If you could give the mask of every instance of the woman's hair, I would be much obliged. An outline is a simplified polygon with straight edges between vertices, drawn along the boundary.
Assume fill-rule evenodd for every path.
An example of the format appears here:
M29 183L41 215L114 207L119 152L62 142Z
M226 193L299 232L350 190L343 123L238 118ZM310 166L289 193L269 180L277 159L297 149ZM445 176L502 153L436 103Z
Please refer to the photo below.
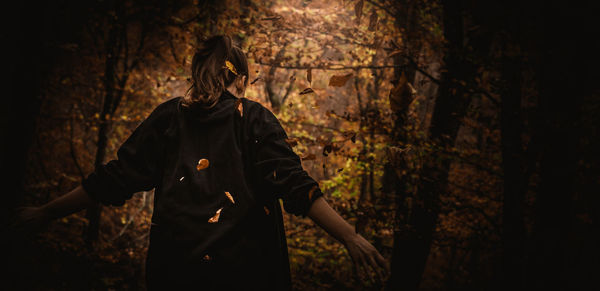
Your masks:
M245 76L245 86L247 86L248 80L248 67L247 58L240 48L232 44L231 37L224 35L218 35L210 38L204 41L197 50L192 59L191 72L191 80L192 84L188 91L184 99L184 104L189 105L193 103L199 103L207 107L211 107L215 105L223 92L229 86L239 77Z

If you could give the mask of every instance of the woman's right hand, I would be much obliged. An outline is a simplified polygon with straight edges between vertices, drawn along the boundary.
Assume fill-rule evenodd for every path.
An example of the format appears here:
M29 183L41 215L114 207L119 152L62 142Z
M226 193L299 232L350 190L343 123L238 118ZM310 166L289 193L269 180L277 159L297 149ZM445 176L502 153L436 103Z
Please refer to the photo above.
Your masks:
M22 207L18 208L12 224L12 228L16 231L23 234L33 234L42 230L49 222L50 218L46 211L44 207Z

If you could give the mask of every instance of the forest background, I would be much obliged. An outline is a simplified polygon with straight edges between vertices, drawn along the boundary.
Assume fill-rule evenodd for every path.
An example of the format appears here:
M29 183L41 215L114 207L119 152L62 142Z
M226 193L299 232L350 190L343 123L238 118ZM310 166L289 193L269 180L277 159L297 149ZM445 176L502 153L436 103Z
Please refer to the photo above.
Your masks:
M306 170L318 181L329 203L392 263L392 276L385 282L355 279L346 249L307 219L284 215L294 290L461 290L584 289L591 284L598 285L600 191L600 97L593 69L598 68L598 28L589 2L530 1L404 0L238 0L216 1L62 0L50 2L8 2L2 11L3 81L1 170L2 174L1 249L8 289L144 289L144 265L154 192L138 193L122 207L95 207L51 223L46 230L33 236L17 235L8 226L17 206L40 205L71 190L98 165L112 159L121 143L155 106L171 98L183 95L189 86L191 58L198 42L213 34L229 34L250 58L250 83L246 96L266 106L278 116Z

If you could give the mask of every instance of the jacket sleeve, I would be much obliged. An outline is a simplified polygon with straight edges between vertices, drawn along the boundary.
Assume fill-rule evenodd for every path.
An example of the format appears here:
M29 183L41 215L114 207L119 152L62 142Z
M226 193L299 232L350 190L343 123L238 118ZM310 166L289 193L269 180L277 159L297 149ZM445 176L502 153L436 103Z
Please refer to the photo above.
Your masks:
M162 159L165 153L164 132L170 121L172 114L169 103L174 103L169 101L160 105L138 126L117 151L118 158L98 167L82 181L82 186L93 199L106 205L114 205L119 206L124 204L126 200L130 199L134 193L141 191L148 191L155 187L160 178Z
M312 178L308 174L302 167L300 159L290 146L286 141L288 137L286 133L275 116L267 109L260 105L256 118L252 123L254 141L255 151L255 156L254 165L263 185L278 198L282 198L285 211L291 213L297 216L306 216L310 207L315 200L323 195L317 182Z

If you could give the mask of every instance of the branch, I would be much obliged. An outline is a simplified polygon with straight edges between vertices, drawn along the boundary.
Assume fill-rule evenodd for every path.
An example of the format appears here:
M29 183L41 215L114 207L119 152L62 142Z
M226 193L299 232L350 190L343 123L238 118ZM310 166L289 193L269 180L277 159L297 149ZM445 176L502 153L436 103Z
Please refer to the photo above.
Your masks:
M330 66L323 65L319 66L312 66L308 65L302 66L297 66L278 64L271 64L258 61L257 60L256 64L274 67L287 69L304 70L310 69L319 70L346 70L351 69L355 70L366 69L378 69L395 68L399 67L402 68L406 65L379 65L381 66L373 65L346 66L341 65L339 66L334 65Z

